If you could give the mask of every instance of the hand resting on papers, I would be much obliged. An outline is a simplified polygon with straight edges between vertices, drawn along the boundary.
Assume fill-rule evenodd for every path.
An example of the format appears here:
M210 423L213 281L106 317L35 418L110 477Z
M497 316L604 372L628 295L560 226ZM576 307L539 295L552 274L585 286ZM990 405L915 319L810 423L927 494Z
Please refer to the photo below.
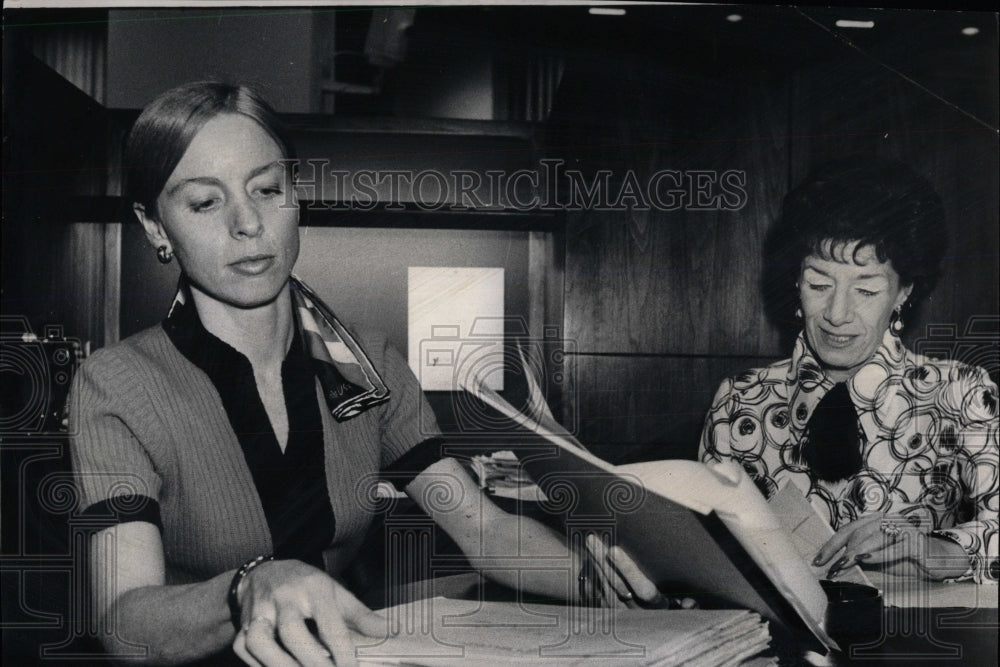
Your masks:
M354 646L351 640L351 630L373 637L385 636L386 620L366 607L352 594L323 571L296 560L282 560L262 564L246 577L239 591L242 614L242 631L237 633L233 645L235 653L248 665L330 665L332 657L338 665L355 665ZM314 619L316 632L310 632L306 619Z
M969 571L969 557L959 544L944 537L937 536L909 522L903 517L877 513L863 517L840 528L819 550L812 564L821 566L833 561L827 578L832 580L838 573L856 563L863 567L881 568L893 574L914 575L934 580L940 580L961 577Z

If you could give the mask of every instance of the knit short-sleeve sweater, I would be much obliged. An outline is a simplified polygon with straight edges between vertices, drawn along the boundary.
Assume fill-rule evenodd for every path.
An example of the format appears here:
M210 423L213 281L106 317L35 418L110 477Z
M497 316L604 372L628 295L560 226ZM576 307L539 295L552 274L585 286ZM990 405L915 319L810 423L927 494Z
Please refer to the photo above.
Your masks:
M70 408L72 455L81 511L99 509L105 516L93 517L97 525L115 523L122 516L143 519L143 508L135 505L155 501L159 514L168 583L199 581L234 568L256 555L273 553L271 536L255 483L218 392L206 374L180 352L160 325L96 352L82 364L74 379ZM328 571L337 573L350 561L361 543L373 514L371 489L380 472L418 444L439 434L433 414L404 358L379 334L359 331L358 340L391 391L390 400L346 421L337 422L326 409L321 409L327 490L336 521L333 540L324 555ZM321 389L317 383L317 400L323 405Z

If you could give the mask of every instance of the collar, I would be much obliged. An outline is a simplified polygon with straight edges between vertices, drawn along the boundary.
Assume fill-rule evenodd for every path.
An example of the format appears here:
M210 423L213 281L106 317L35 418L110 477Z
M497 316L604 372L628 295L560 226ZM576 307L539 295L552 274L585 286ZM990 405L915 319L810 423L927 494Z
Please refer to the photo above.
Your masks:
M293 304L293 349L310 360L322 387L327 405L336 421L345 421L389 399L389 390L354 336L314 292L294 276L290 276L290 291ZM223 365L248 363L243 355L205 329L198 316L186 278L182 274L176 295L163 326L177 348L196 365L205 370L220 370Z
M178 294L171 306L167 318L163 320L162 326L177 349L190 361L211 377L215 377L216 371L227 367L231 368L248 362L243 354L208 331L202 323L190 295L188 287L183 277L178 289Z
M886 329L881 343L870 360L851 377L847 384L852 401L858 414L868 442L873 442L878 436L878 424L892 424L906 406L897 401L897 391L904 378L906 356L905 349L899 337ZM795 344L786 379L789 389L788 409L790 428L798 435L803 431L817 404L834 385L821 366L806 343L804 333L800 332ZM860 418L867 414L874 418L870 419Z

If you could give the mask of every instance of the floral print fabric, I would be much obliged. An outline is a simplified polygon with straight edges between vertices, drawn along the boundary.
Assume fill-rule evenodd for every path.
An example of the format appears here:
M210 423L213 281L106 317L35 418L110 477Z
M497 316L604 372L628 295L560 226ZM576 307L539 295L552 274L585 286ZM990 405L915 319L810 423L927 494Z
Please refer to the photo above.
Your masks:
M703 429L700 451L701 460L733 459L740 463L768 498L785 482L795 483L835 530L865 514L880 512L904 516L911 523L958 542L970 556L970 567L965 576L981 583L996 583L1000 572L998 561L998 389L983 369L952 361L933 360L906 350L899 338L887 330L874 357L847 382L862 432L863 468L845 481L825 482L813 476L805 463L797 463L793 453L803 439L812 410L833 386L800 334L791 358L765 368L749 370L724 381L715 396Z

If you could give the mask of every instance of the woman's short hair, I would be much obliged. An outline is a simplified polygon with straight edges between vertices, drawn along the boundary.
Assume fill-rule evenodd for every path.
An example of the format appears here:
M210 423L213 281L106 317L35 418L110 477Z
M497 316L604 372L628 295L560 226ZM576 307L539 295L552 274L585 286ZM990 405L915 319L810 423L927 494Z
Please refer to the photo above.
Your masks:
M839 252L848 243L857 241L856 249L871 245L880 261L890 261L902 284L914 286L908 301L911 307L920 302L935 286L948 240L942 201L929 181L901 162L873 156L854 156L826 164L814 171L786 196L781 212L769 234L767 275L778 276L791 293L789 275L798 274L802 261L811 254L841 259ZM764 286L767 292L781 289L778 284Z
M228 113L245 115L258 123L277 143L286 159L295 159L294 148L282 123L273 109L254 91L244 86L212 81L204 81L184 84L167 91L156 98L143 110L129 134L126 144L123 167L125 201L129 207L135 203L143 205L148 216L157 217L156 200L174 170L195 136L208 121L219 115Z

